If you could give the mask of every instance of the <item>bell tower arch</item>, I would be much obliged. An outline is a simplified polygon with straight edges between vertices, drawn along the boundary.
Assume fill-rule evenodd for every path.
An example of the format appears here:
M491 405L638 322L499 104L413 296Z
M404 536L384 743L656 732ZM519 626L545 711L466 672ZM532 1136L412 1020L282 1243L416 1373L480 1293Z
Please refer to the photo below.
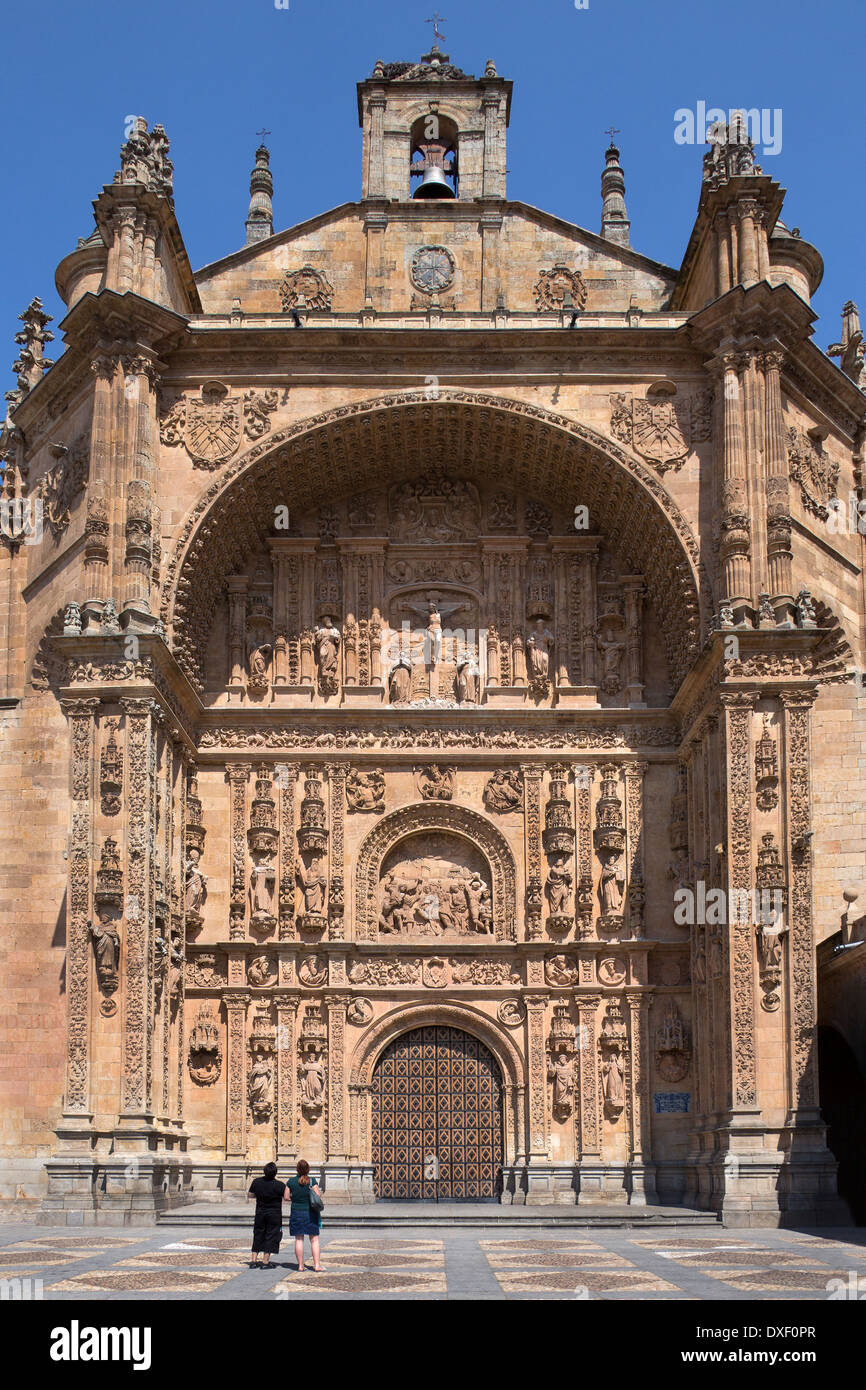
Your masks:
M358 113L363 135L362 199L405 202L429 197L460 200L499 199L506 197L506 131L509 122L512 84L499 76L491 59L479 79L460 70L436 44L416 63L376 63L372 77L358 84Z

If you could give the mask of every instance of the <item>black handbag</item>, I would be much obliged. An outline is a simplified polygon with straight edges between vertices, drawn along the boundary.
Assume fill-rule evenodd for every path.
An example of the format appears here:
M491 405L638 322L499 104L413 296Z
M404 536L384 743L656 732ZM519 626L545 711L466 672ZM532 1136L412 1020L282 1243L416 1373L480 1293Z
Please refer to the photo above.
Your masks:
M311 1182L309 1190L309 1195L310 1209L312 1213L320 1213L324 1208L324 1200L319 1194L315 1192Z

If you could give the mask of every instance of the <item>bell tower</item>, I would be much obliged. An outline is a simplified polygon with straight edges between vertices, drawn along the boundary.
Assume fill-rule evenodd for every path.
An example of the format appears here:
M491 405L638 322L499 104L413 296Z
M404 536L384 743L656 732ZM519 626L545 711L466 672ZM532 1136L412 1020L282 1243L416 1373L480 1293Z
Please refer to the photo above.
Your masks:
M500 77L490 59L480 80L456 67L436 43L417 63L376 63L372 77L358 84L358 112L363 134L362 199L396 201L505 199L506 193L506 130L509 122L512 84Z

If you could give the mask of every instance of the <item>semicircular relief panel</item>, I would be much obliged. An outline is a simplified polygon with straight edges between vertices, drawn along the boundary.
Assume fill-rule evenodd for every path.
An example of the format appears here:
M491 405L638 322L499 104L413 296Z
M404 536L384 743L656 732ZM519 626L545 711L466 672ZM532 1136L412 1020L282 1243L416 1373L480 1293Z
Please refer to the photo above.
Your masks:
M493 934L492 886L490 868L481 852L463 837L445 832L430 831L401 840L386 856L381 866L378 901L378 925L380 935L429 939Z

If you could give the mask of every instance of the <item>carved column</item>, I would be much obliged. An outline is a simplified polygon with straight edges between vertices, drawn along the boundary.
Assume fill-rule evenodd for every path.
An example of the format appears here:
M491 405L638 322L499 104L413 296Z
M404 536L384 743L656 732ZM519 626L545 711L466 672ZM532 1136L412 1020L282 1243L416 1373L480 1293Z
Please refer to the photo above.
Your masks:
M246 1158L246 1011L250 996L247 991L229 991L223 996L227 1017L227 1108L226 1159Z
M545 1014L547 998L544 994L526 994L523 999L528 1011L527 1026L529 1122L529 1162L546 1162L549 1156L549 1127L547 1111L547 1060L545 1030Z
M128 889L125 914L124 972L125 976L120 1123L123 1128L134 1129L143 1122L152 1123L152 1052L153 1030L152 987L149 966L151 949L153 852L152 831L155 808L155 750L153 730L153 702L147 699L126 698L121 700L127 731L127 835Z
M277 1157L281 1160L293 1161L297 1153L297 1096L296 1023L301 994L295 991L278 990L274 993L277 1015L276 1055L277 1075Z
M153 519L152 506L156 473L157 412L156 389L159 378L155 361L148 352L139 352L124 359L124 407L126 444L125 529L125 607L147 614L150 609L150 576L153 541Z
M345 1131L345 1096L346 1090L345 1067L345 1042L346 1010L351 996L340 994L328 997L328 1041L329 1053L328 1076L328 1124L327 1159L345 1161L348 1146Z
M344 840L346 768L344 764L331 764L328 768L330 787L330 811L331 827L328 894L329 940L341 940L345 934L344 921L345 899L344 874Z
M579 1103L577 1116L576 1152L579 1156L580 1178L578 1205L591 1203L598 1200L601 1189L601 1131L600 1127L596 1033L596 1017L601 995L580 993L576 999L579 1017L578 1039Z
M817 1009L812 891L811 849L809 842L803 839L811 831L810 748L810 711L816 695L814 690L780 691L784 712L788 781L790 889L790 924L788 936L789 1038L790 1057L788 1079L791 1120L813 1122L818 1120L817 1055L816 1028Z
M246 835L247 800L246 789L251 770L251 764L231 764L226 770L226 777L230 787L231 804L230 813L231 837L231 878L229 935L231 941L243 941L245 932L247 876Z
M629 1137L630 1205L654 1204L657 1200L654 1167L647 1165L646 1159L652 1155L650 1097L648 1015L651 995L627 990L626 996L630 1017L630 1133Z
M644 909L645 897L644 852L643 780L648 767L646 761L625 764L628 860L627 875L629 934L632 939L639 940L644 938Z
M277 765L278 781L281 789L280 810L280 861L281 871L279 893L279 925L278 936L281 941L291 940L294 936L296 873L295 838L295 794L299 769L297 763Z
M526 936L528 940L539 939L542 934L542 910L543 906L541 868L541 793L543 769L535 764L524 764L522 768L524 784L526 856L526 887L525 910Z
M644 584L642 576L628 576L623 579L625 606L626 642L626 659L625 663L626 683L626 700L631 707L645 707L644 692L642 652L643 648L642 633L642 615Z
M96 714L100 702L96 698L64 701L63 708L69 722L71 745L71 819L69 849L68 936L66 967L67 1027L66 1086L61 1131L79 1130L92 1121L89 1066L91 948L89 931L93 853L93 785ZM68 1132L63 1136L69 1143L73 1136Z
M577 895L578 931L580 939L592 938L593 900L591 794L593 771L587 764L577 764L574 768L574 776L576 801L577 849Z
M246 653L245 649L246 633L246 600L247 580L245 576L229 576L228 581L229 607L229 686L235 688L243 688L245 683Z
M112 505L113 380L117 369L117 357L110 352L94 356L90 365L95 377L93 412L90 447L90 476L87 493L85 528L84 573L85 609L89 600L101 601L110 595L112 576L110 545Z
M584 686L598 686L597 664L596 628L597 618L597 578L598 556L597 550L584 552L581 556L581 607L582 677Z
M756 283L758 276L758 253L756 219L759 215L758 202L751 198L741 198L736 206L740 224L739 247L739 281L746 286Z
M276 548L271 541L271 550L273 571L274 668L273 685L275 689L287 686L289 682L288 613L288 557L284 550Z
M727 210L717 213L714 222L714 232L716 255L716 293L719 298L731 288L731 274L728 220Z
M765 385L764 448L766 479L766 535L768 570L768 587L777 622L793 621L795 613L792 570L793 560L791 545L792 524L789 491L789 473L781 385L781 369L784 363L784 351L772 348L763 355Z
M721 503L720 579L723 596L733 607L736 620L740 620L749 606L751 595L750 525L748 510L742 392L738 371L740 359L737 353L724 350L710 364L717 378L717 390L722 393L723 437Z
M750 773L752 712L756 696L754 692L739 691L720 694L725 720L725 747L728 769L727 807L728 891L751 893L753 882L752 862L751 789ZM757 1093L753 948L753 930L749 921L729 923L729 972L732 1028L731 1049L733 1112L755 1113L757 1107Z

